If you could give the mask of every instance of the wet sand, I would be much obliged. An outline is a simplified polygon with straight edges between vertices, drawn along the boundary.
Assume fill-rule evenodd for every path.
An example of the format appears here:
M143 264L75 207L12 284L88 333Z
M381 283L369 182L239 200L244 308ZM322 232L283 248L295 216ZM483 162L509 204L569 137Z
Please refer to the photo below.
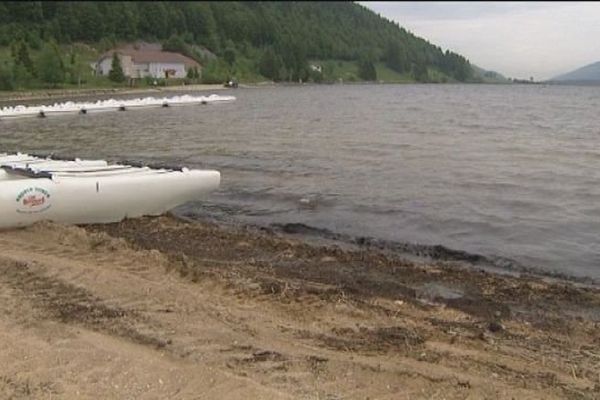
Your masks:
M511 277L458 268L450 264L426 265L403 260L368 247L354 249L313 245L290 237L256 229L185 222L168 216L125 221L121 223L74 228L45 222L25 229L0 232L0 398L308 399L600 399L600 290L557 281L547 282L537 277Z

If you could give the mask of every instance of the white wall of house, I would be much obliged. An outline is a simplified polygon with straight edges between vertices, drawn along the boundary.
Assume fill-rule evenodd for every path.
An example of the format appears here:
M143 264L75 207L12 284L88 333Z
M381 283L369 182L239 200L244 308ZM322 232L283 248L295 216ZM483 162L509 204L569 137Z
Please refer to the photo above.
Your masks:
M102 59L100 63L98 63L97 68L97 74L105 76L106 75L110 72L111 68L112 59L107 57L107 58Z
M185 65L182 63L149 63L149 68L150 76L157 78L165 78L165 70L174 70L175 74L170 75L170 77L181 78L185 78L186 74Z
M132 63L131 56L118 55L119 59L120 59L122 68L125 76L132 76L134 73L134 64ZM108 75L112 68L112 56L110 57L105 57L101 62L97 64L96 73L99 75L104 75L104 76Z
M139 78L149 77L156 78L165 78L165 70L171 70L175 71L175 74L170 74L169 77L174 78L184 78L188 75L184 63L136 63L132 62L131 56L125 56L119 55L123 69L124 75L128 77ZM106 57L99 62L96 66L96 74L106 76L108 75L112 68L112 57Z
M150 68L148 63L135 63L134 66L134 77L138 78L142 78L151 76L149 67Z

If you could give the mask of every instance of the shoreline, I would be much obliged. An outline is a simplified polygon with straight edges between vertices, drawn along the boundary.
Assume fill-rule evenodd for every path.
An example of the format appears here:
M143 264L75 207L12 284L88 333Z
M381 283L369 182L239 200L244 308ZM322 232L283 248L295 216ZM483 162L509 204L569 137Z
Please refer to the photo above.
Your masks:
M117 95L150 94L155 93L183 91L201 92L206 91L223 90L228 89L221 84L196 84L194 85L185 85L169 86L150 88L106 88L72 89L58 89L36 90L18 92L14 91L10 92L0 92L0 103L6 103L18 101L31 101L49 99L60 99L72 97L80 97L103 96L112 94Z
M497 258L500 262L494 261L494 257L487 256L482 254L449 247L440 244L436 245L427 245L416 243L398 242L370 236L356 236L334 232L326 229L315 228L301 223L292 223L288 224L275 224L267 227L259 225L243 225L247 228L270 231L274 233L288 235L299 240L308 241L314 245L319 246L325 243L348 246L358 249L362 248L371 249L383 252L391 257L402 258L418 263L425 264L445 263L455 268L463 269L467 271L481 270L492 275L504 275L517 278L524 277L529 277L555 283L560 283L600 289L600 279L587 275L570 275L564 272L543 269L539 266L529 266L509 258ZM196 219L178 215L173 216L188 222L195 222Z
M183 91L196 91L200 92L204 91L223 90L230 89L221 84L193 84L191 85L180 85L156 87L133 88L127 87L106 88L38 89L18 91L0 91L0 103L8 103L18 101L31 101L49 99L61 99L73 97L84 97L113 95L125 95L168 92ZM305 82L301 83L297 82L281 82L263 81L265 82L240 83L239 88L290 87L319 86L362 85L508 85L504 83L470 83L472 82L432 83L406 82L366 81L322 82L324 83Z
M14 396L27 388L30 398L144 397L149 395L165 398L281 399L286 398L416 399L445 398L594 399L600 392L600 377L597 368L600 357L600 289L579 287L567 282L548 282L533 276L504 276L476 270L457 269L448 263L415 263L372 248L345 249L335 245L316 245L282 234L256 228L187 221L168 216L127 220L120 223L79 227L42 223L23 229L0 232L0 375L0 396Z

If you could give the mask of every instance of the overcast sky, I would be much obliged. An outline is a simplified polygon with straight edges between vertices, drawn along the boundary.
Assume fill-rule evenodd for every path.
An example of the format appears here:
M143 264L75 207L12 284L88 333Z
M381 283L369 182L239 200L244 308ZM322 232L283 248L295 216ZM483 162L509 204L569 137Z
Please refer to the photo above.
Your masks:
M528 79L531 75L537 80L544 80L600 60L600 2L358 2L384 17L397 22L404 28L436 45L456 52L466 57L473 63L485 69L497 71L508 77Z

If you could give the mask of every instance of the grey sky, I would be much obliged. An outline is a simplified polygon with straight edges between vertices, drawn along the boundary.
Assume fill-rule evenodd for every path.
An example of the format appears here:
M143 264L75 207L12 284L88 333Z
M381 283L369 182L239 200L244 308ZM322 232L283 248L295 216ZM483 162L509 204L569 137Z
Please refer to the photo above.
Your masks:
M532 76L537 80L547 79L557 75L600 60L600 2L358 2L384 17L397 22L407 30L445 49L449 49L465 56L473 63L483 68L497 71L509 77L528 78Z

